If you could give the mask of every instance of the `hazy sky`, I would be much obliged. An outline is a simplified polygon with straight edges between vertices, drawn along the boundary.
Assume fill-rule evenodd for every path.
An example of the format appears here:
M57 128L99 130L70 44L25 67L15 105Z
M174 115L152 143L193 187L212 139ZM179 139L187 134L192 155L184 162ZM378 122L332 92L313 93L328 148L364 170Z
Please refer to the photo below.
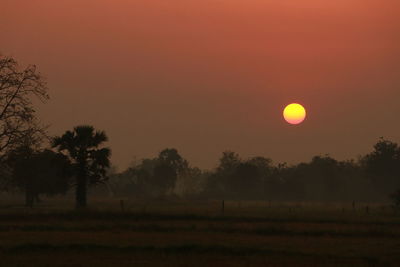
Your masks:
M380 136L400 142L400 1L392 0L130 0L0 0L0 53L14 57L24 64L35 63L47 78L52 99L45 105L39 105L39 114L44 122L52 125L50 129L52 134L60 134L76 125L91 124L108 133L113 154L113 163L124 169L132 160L154 156L165 147L175 147L194 165L206 168L214 167L222 151L233 150L245 157L257 155L272 157L275 162L286 161L293 163L310 159L314 155L327 153L339 159L352 158L369 151ZM289 126L282 118L282 109L290 102L301 102L308 110L308 119L301 126Z

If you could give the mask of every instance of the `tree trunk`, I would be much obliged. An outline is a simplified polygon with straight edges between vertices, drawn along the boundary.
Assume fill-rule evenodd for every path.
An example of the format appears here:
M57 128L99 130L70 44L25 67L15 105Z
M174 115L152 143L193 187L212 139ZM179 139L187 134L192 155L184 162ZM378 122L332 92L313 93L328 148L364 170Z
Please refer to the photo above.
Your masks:
M28 207L33 208L34 200L33 187L31 177L28 177L27 180L25 191L25 206Z
M87 204L87 185L86 168L85 163L80 163L80 164L77 177L76 198L76 207L77 209L86 208Z
M26 187L25 196L25 206L28 207L33 208L34 201L34 197L32 192L31 191L29 187L27 189Z
M87 199L86 195L87 191L86 184L86 177L84 176L78 176L77 179L76 198L76 207L77 209L84 208L87 206Z

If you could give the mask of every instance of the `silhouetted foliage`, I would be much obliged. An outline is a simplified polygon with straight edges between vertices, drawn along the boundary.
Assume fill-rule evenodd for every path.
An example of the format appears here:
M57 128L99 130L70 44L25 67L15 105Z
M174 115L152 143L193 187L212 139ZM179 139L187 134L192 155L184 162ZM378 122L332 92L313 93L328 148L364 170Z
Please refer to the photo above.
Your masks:
M210 175L205 190L205 194L211 197L216 197L225 198L230 196L230 181L235 173L237 168L241 162L241 160L238 154L234 152L230 151L225 151L219 160L219 164L216 169L214 173Z
M265 184L270 181L272 174L271 160L263 157L256 157L243 161L238 154L231 151L224 151L219 161L219 164L215 171L215 173L210 175L208 182L205 189L205 194L212 197L233 198L245 198L258 199L263 198L266 189Z
M188 162L181 157L175 149L164 149L156 158L144 160L140 163L117 175L113 179L114 188L121 184L119 192L129 195L148 197L164 196L173 193L186 197L198 197L218 199L229 199L291 201L346 201L387 200L389 193L400 187L399 162L399 148L397 144L382 139L374 147L374 151L358 160L339 161L327 155L313 157L310 161L292 165L281 163L274 165L270 159L262 157L255 157L243 160L237 153L230 151L224 151L215 170L205 171L190 166Z
M164 197L173 194L177 184L178 179L180 179L181 183L189 184L188 180L195 176L197 177L201 175L201 171L195 168L191 168L186 160L180 155L176 149L164 149L159 153L158 157L151 159L143 159L140 163L129 168L125 171L118 175L114 175L112 183L114 188L119 187L115 182L117 179L120 183L125 184L124 188L120 187L123 194L129 194L139 197ZM195 186L193 182L191 186Z
M181 157L176 149L165 149L160 152L158 158L156 159L151 183L158 188L160 196L172 191L174 187L178 177L178 175L188 168L188 162Z
M388 195L394 191L394 189L400 188L400 147L395 143L381 138L375 145L373 151L362 159L365 174L372 182L374 186L380 193L384 195Z
M72 171L70 162L66 156L60 153L56 153L50 150L38 151L33 151L30 147L21 147L9 153L7 158L7 162L11 169L11 178L10 185L12 185L20 190L25 192L25 202L26 206L33 207L35 200L39 200L39 196L42 194L49 196L60 194L65 194L69 188Z
M190 167L190 166L185 169L179 173L178 178L175 185L175 193L180 196L187 198L199 198L203 190L207 180L211 172L203 171L196 167Z
M184 159L181 156L176 149L173 148L171 149L168 148L163 150L159 153L158 159L158 163L160 164L164 164L172 168L176 174L177 174L182 171L188 167L188 162Z
M231 177L230 176L229 185L230 193L236 198L241 198L250 196L252 194L256 196L260 196L258 190L262 188L261 186L261 177L258 168L254 165L248 162L243 162L237 166L235 171Z
M76 207L79 208L86 207L87 203L87 186L94 185L102 182L107 179L106 172L110 165L109 157L111 153L109 148L101 148L104 142L109 141L104 131L95 131L94 127L90 126L76 126L73 131L68 131L62 136L54 138L52 146L62 152L66 152L74 166L74 174L76 178Z

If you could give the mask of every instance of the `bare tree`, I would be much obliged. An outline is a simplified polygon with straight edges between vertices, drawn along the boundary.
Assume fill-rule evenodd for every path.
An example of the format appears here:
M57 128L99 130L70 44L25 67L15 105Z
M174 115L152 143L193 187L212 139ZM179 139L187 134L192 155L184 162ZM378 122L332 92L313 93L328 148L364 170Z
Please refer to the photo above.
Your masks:
M35 115L35 110L32 101L33 96L44 102L49 98L46 83L41 75L37 70L36 65L30 65L24 68L20 67L16 60L10 57L5 57L0 54L0 159L3 158L6 152L18 146L22 143L32 145L39 143L42 139L45 133L45 127L42 127Z

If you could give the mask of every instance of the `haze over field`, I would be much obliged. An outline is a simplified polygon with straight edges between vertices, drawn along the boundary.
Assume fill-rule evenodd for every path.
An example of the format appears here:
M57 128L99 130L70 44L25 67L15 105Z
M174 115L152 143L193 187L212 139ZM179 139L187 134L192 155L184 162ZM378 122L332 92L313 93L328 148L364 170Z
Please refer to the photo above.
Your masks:
M45 105L40 105L40 119L51 124L50 133L60 134L76 125L87 123L107 131L113 151L113 163L124 168L135 158L152 157L165 147L175 147L193 164L205 168L212 168L223 150L231 149L245 156L263 155L278 161L299 162L317 154L328 153L339 159L352 158L367 152L380 136L400 141L399 111L400 81L398 77L400 72L400 4L397 0L281 1L196 0L190 1L136 0L80 0L60 1L4 0L1 5L0 28L0 52L14 57L24 64L35 63L48 78L51 100ZM307 108L307 119L302 125L293 127L284 122L281 111L290 102L300 102Z

